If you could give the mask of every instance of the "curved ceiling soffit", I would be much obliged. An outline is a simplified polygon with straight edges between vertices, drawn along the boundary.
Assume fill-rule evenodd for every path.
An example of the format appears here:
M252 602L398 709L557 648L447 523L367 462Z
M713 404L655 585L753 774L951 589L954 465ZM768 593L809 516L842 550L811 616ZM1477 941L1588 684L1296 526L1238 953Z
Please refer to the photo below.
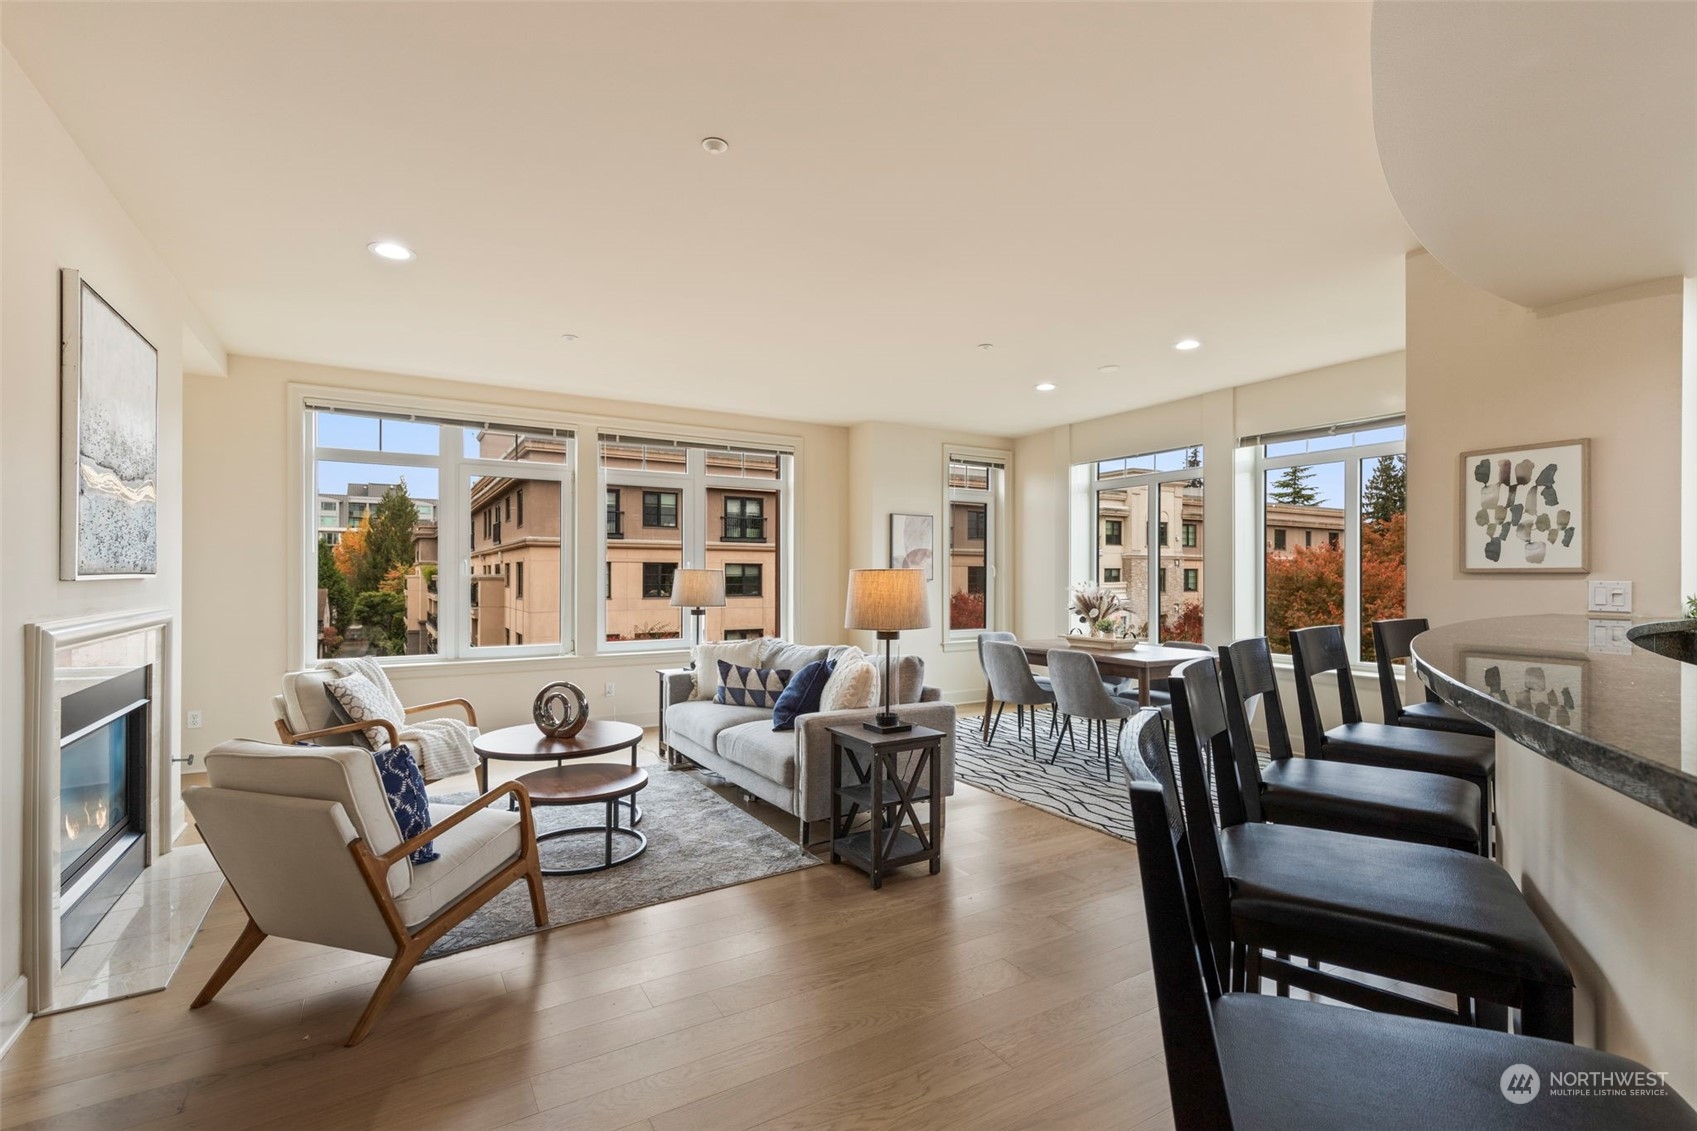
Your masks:
M1453 3L1422 0L1376 0L1372 28L1373 109L1379 155L1392 195L1421 244L1454 274L1503 298L1534 309L1655 278L1697 275L1697 3Z

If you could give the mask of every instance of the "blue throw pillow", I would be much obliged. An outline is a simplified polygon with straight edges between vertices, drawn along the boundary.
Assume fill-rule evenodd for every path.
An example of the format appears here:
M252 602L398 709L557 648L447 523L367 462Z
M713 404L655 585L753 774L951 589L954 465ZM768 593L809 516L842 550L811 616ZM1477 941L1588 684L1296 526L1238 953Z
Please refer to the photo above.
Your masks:
M372 752L386 798L396 819L403 840L407 840L431 828L433 823L429 808L429 799L421 770L408 745L390 747ZM432 841L411 853L409 858L413 864L424 864L437 860L440 856L434 849Z
M792 677L775 704L773 712L774 731L793 731L796 717L819 711L823 689L836 667L836 660L817 660L806 665Z

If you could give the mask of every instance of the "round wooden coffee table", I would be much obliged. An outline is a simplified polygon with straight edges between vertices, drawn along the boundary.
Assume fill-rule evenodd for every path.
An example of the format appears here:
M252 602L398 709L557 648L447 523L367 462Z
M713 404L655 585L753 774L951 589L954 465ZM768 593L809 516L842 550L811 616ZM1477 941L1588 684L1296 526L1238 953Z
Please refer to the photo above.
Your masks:
M605 819L602 825L573 827L537 834L537 842L577 835L599 835L605 838L603 863L567 868L541 868L543 875L575 875L601 871L633 860L646 850L646 836L634 828L620 827L618 820L620 799L627 799L635 812L634 796L649 783L646 770L610 763L585 763L552 767L526 774L517 779L528 790L532 807L605 804ZM635 848L616 859L612 853L615 836L633 840Z
M498 729L479 735L474 742L474 750L478 757L476 776L480 794L488 791L487 762L495 760L560 763L629 750L631 770L636 768L638 747L643 733L640 727L624 722L590 719L577 734L568 739L557 739L546 735L532 723ZM633 797L629 802L633 825L641 821L642 814Z

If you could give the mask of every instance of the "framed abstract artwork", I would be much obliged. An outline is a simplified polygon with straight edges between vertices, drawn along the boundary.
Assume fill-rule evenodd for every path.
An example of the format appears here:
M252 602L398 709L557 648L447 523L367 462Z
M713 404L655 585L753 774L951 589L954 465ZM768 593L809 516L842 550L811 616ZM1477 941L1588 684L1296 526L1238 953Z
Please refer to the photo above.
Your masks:
M72 269L61 270L61 579L66 580L112 579L151 576L157 572L157 432L158 358L157 349Z
M926 581L933 580L934 560L934 517L930 515L891 513L890 518L890 568L923 569Z
M1462 503L1461 570L1472 573L1589 573L1588 440L1581 439L1464 453L1461 458Z

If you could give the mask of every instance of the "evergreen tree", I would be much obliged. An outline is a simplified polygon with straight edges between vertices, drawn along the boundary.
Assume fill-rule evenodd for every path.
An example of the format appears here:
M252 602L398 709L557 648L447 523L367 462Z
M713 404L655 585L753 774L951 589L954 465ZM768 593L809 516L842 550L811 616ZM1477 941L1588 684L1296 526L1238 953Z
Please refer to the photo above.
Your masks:
M379 589L384 578L396 567L410 567L414 560L413 532L418 520L417 507L411 500L404 480L387 490L372 515L363 558L359 561L354 583L355 592L362 595Z
M331 622L339 632L345 630L351 616L354 599L353 591L347 579L337 566L333 549L327 541L320 539L318 546L318 587L327 591Z
M1318 505L1320 501L1318 493L1308 484L1315 474L1310 467L1297 465L1288 468L1278 477L1269 491L1269 501L1281 504L1309 507Z
M1406 513L1407 501L1406 476L1406 456L1381 456L1377 461L1370 476L1362 489L1362 512L1364 521L1380 524L1388 523L1394 516Z

